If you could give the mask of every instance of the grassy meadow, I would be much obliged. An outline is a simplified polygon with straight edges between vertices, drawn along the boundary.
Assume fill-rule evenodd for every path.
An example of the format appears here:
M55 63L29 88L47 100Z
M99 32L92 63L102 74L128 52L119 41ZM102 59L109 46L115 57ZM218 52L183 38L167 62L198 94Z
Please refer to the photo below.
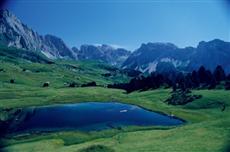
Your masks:
M230 92L222 89L210 90L192 90L194 94L202 95L202 98L196 100L183 106L177 106L169 105L164 102L171 94L171 89L160 89L141 92L135 92L127 94L122 90L105 88L103 86L110 83L127 81L131 78L117 70L112 77L104 77L101 75L113 71L113 67L93 61L89 62L75 62L57 61L51 64L36 62L31 62L27 59L20 59L17 56L8 54L0 55L0 69L4 69L0 71L0 121L7 120L10 116L10 109L18 108L56 104L74 103L92 101L116 101L124 103L134 104L150 110L172 114L187 121L184 125L176 127L164 127L160 126L144 127L131 126L120 129L112 129L101 131L82 132L78 131L65 131L45 133L21 134L12 134L6 135L0 139L0 151L13 152L38 151L55 152L59 151L74 152L96 152L100 151L113 152L124 152L128 151L137 152L164 152L168 151L175 152L230 152ZM97 82L98 87L71 88L65 85L65 83L74 82L81 84L93 81ZM42 84L47 81L51 82L49 87L43 88ZM224 103L226 107L223 111L219 102ZM14 79L16 83L10 83L10 79Z

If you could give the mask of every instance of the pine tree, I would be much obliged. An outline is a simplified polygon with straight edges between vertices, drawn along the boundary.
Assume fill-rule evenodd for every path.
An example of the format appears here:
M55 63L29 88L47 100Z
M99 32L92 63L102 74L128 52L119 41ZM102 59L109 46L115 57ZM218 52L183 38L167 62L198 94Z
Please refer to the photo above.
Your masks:
M198 75L200 82L201 83L205 83L206 81L206 68L205 70L204 66L201 66L198 71Z
M214 71L214 76L217 82L224 81L226 79L226 75L224 70L223 70L222 66L218 65Z
M200 83L199 77L197 72L194 70L192 73L191 79L193 84L193 88L195 88L199 87Z

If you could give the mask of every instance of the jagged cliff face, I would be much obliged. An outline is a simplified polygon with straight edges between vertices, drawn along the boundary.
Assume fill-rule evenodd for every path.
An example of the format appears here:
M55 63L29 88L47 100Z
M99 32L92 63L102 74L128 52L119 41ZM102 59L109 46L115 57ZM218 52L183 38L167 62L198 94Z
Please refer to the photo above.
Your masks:
M6 10L0 10L0 31L2 43L7 43L9 47L10 46L13 46L19 48L23 48L36 50L39 49L42 44L42 41L40 36L35 32L27 27L26 25L22 24L20 20L15 16L8 11Z
M159 63L165 63L169 64L169 63L176 68L184 67L187 66L190 61L191 56L194 52L194 48L189 48L181 49L171 43L148 43L146 44L142 44L140 48L133 52L123 64L123 68L129 68L141 71L150 73L154 71L158 68Z
M100 60L108 63L114 65L121 65L128 57L131 53L131 52L121 48L114 48L108 45L102 45L98 46L90 45L82 45L79 50L75 48L72 49L78 54L79 61L80 60Z
M48 35L42 36L28 27L19 20L15 15L11 13L7 10L0 10L0 44L2 45L6 45L10 47L22 48L23 49L35 51L39 51L41 52L48 57L54 59L59 58L76 59L77 55L70 49L66 46L66 45L61 39L51 35Z
M217 39L207 42L201 41L196 48L191 47L179 48L171 43L152 43L142 44L140 48L131 53L131 52L121 48L114 48L108 45L102 45L98 46L92 45L82 45L79 49L75 48L69 49L62 39L55 36L49 35L42 36L24 24L13 14L6 10L0 10L0 45L5 45L10 47L14 47L32 51L38 51L42 53L50 59L59 59L88 60L100 60L113 65L122 65L123 68L133 69L150 73L157 70L162 71L171 71L176 69L182 71L187 71L197 69L202 65L211 70L213 70L217 65L221 65L225 70L226 72L230 73L230 42L225 42Z
M196 48L191 47L181 48L176 47L174 44L168 43L152 43L142 44L140 48L133 52L123 64L122 67L127 68L135 69L141 71L150 73L157 70L162 71L169 71L173 69L173 68L182 71L189 71L197 69L202 65L211 70L215 69L217 65L221 65L225 70L226 72L230 73L230 42L225 42L221 40L216 39L208 42L200 42ZM165 67L167 69L161 69ZM170 69L167 68L174 67Z
M62 39L52 35L48 35L42 36L24 24L13 14L7 10L0 10L0 45L6 45L10 47L14 47L34 51L39 51L49 58L52 59L59 59L59 58L79 60L99 60L115 65L120 65L130 54L130 52L124 49L116 49L110 46L106 45L99 46L89 45L82 45L79 51L75 46L73 49L69 49Z
M217 39L213 39L215 40L209 41L207 42L203 41L199 43L196 49L196 52L191 59L191 61L189 65L188 64L188 68L192 70L195 69L199 68L202 64L203 65L208 69L213 70L215 69L217 65L221 65L225 70L228 73L230 73L230 42L225 42L221 40Z

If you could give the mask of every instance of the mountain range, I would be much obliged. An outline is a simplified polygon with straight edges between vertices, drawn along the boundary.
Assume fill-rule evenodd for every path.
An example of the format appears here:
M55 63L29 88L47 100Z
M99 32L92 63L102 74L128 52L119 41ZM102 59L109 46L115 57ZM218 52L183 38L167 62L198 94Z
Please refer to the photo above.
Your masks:
M42 52L43 54L52 59L61 58L72 59L76 59L76 55L71 51L61 39L55 36L49 35L41 36L26 25L21 22L16 16L7 10L0 10L0 44L2 45L6 45L10 47L22 48L27 50L38 51Z
M81 60L89 59L92 60L101 60L108 63L115 65L120 64L129 56L131 52L121 48L114 48L110 46L106 45L97 46L89 45L82 45L79 50L74 46L71 50L62 39L52 35L47 35L43 36L39 34L29 27L21 22L14 14L7 10L0 10L0 45L5 45L9 47L14 47L34 51L38 51L42 53L47 57L51 59L67 59L78 60L78 58Z
M160 72L176 70L185 71L190 71L198 68L202 65L208 69L213 70L218 65L220 65L230 74L230 42L226 42L216 39L207 42L203 41L200 42L197 47L190 47L180 48L171 43L150 43L142 44L139 48L132 52L129 51L123 48L115 48L106 44L98 45L87 45L89 44L81 45L79 49L78 47L69 48L61 38L48 34L43 36L33 30L19 20L14 14L7 10L0 10L0 45L12 47L38 52L43 54L47 57L51 59L87 60L99 60L114 65L119 66L124 69L133 69L149 73L156 71L162 71Z
M140 48L133 52L122 65L123 68L129 68L141 71L150 73L154 71L166 71L176 69L182 71L189 71L197 69L202 65L211 70L215 69L217 65L221 65L229 74L230 70L230 42L225 42L219 39L215 39L208 42L203 41L199 43L197 47L191 47L179 48L171 43L152 43L142 44Z
M132 52L125 50L127 49L119 48L115 48L105 44L97 46L93 45L81 45L80 49L78 49L75 47L72 48L77 55L78 59L81 60L99 60L103 61L112 65L120 65L128 58L131 53Z

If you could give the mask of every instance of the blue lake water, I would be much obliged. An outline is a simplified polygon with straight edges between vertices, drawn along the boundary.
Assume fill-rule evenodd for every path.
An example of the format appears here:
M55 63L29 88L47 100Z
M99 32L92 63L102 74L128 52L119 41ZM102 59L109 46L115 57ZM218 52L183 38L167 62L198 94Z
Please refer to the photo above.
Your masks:
M20 122L17 122L14 131L43 131L66 130L79 130L84 131L99 130L111 128L116 128L124 126L167 126L180 125L184 123L184 121L180 119L168 116L160 113L149 111L140 107L133 105L119 103L113 102L87 102L85 103L69 104L48 106L32 108L27 108L23 110L25 114L16 119Z

